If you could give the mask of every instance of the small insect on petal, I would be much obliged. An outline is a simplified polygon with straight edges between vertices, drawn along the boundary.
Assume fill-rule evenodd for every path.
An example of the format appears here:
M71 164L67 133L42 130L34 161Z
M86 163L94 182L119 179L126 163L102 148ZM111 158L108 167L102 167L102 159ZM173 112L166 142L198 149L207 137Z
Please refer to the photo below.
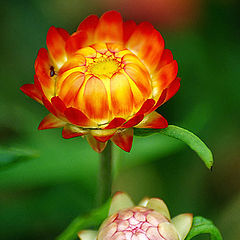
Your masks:
M50 69L50 77L52 77L56 74L53 66L51 66Z

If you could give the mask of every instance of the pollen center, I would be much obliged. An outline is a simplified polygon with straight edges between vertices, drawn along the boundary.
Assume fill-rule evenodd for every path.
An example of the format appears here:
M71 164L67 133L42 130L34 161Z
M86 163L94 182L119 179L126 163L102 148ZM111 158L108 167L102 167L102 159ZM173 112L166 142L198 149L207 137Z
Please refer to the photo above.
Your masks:
M114 73L118 71L120 63L116 60L114 59L102 58L104 57L97 59L97 61L93 63L89 66L89 73L90 71L93 75L100 76L104 76L111 77Z

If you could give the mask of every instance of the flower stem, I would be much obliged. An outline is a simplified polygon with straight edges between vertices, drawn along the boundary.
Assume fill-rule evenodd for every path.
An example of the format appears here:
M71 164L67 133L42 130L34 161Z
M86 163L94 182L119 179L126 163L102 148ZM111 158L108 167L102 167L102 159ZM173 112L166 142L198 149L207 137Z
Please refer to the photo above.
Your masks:
M106 147L100 155L100 162L99 167L100 165L99 173L98 198L98 206L100 206L106 202L109 198L111 196L112 182L112 145L111 141L109 141Z

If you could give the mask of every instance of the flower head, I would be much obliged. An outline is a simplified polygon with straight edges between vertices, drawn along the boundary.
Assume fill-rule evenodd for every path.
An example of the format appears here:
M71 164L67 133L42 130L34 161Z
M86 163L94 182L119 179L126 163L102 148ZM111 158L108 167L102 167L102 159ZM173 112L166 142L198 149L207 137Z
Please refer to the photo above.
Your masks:
M48 32L46 41L48 50L41 48L35 62L35 69L34 84L25 84L20 88L24 93L45 106L50 113L40 122L39 129L45 129L63 127L63 138L70 138L78 136L86 136L89 143L95 151L100 152L104 149L109 139L125 151L130 151L133 138L133 127L142 128L165 128L168 124L165 118L154 111L178 91L181 79L177 77L178 68L170 50L164 48L164 41L161 35L150 23L144 22L138 25L131 21L123 22L121 15L115 11L109 11L102 15L100 19L95 15L91 15L81 22L76 32L71 35L62 28L51 27Z
M171 220L168 208L162 200L157 198L144 199L135 207L129 196L124 193L118 193L113 197L110 209L109 216L102 224L99 231L86 230L79 232L79 238L82 240L150 240L184 240L190 229L192 224L192 214L181 214Z

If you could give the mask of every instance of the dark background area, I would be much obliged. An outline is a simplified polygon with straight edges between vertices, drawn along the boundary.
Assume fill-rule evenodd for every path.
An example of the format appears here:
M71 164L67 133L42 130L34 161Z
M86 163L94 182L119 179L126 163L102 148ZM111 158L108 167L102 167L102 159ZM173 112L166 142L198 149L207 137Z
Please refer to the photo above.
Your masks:
M137 22L150 21L162 34L166 42L166 47L172 50L173 54L179 65L179 75L182 79L182 85L176 96L158 110L168 119L170 124L178 125L194 132L204 140L214 153L215 163L212 173L208 170L195 154L183 144L176 140L158 135L143 138L135 137L133 148L130 154L114 149L117 160L113 190L127 191L137 203L143 196L160 197L165 200L173 216L183 212L189 212L212 219L227 240L238 240L240 235L240 147L239 132L240 74L240 31L239 4L235 1L200 1L177 0L165 1L161 0L115 1L105 0L101 1L53 0L30 0L22 1L13 0L1 2L0 14L1 33L0 44L1 48L0 69L0 148L12 147L34 151L38 157L0 171L0 225L1 239L35 239L53 239L64 230L74 217L86 213L94 207L97 184L98 156L82 138L67 140L62 139L60 129L41 131L37 131L38 124L47 113L46 109L21 93L19 89L23 84L33 82L34 64L38 49L45 46L46 35L50 26L62 27L72 33L81 21L90 14L101 14L107 10L114 9L120 11L125 20L133 19Z

